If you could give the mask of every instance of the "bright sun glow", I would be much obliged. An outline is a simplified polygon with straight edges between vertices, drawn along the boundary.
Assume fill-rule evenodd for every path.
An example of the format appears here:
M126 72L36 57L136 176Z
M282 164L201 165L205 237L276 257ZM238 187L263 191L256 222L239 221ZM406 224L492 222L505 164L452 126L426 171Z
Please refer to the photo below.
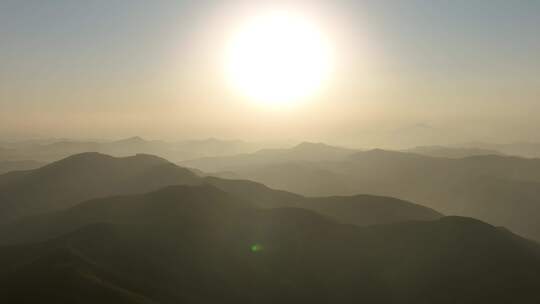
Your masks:
M272 105L285 105L293 103L311 96L319 90L330 73L332 57L330 44L319 29L303 17L287 12L272 12L251 18L245 23L232 39L227 52L227 75L233 86L243 94L257 101Z

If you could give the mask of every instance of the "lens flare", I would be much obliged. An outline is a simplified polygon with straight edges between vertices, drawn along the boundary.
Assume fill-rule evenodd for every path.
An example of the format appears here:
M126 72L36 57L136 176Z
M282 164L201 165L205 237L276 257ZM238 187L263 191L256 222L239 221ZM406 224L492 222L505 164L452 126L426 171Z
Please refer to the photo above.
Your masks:
M261 244L254 244L250 246L250 251L253 253L255 253L263 251L264 248L263 247Z

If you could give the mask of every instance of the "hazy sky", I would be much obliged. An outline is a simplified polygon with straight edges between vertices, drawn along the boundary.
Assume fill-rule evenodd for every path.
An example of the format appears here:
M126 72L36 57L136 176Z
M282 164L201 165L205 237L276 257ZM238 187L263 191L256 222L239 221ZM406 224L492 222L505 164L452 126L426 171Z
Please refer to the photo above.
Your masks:
M271 5L265 2L243 1L34 0L0 0L0 137L83 137L116 138L134 135L168 139L210 137L280 140L310 140L353 145L376 145L456 142L474 140L499 141L540 140L540 0L505 0L273 1ZM319 94L292 107L284 109L269 109L237 93L228 86L223 71L223 56L225 45L238 22L251 14L274 8L285 9L301 13L314 20L333 44L335 51L335 67L329 81Z

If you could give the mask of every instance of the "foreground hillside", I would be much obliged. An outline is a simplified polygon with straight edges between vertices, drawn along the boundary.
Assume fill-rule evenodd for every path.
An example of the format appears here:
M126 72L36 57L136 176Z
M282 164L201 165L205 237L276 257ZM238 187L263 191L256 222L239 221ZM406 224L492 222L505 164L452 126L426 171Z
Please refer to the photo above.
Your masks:
M25 227L12 227L11 231L35 231L26 235L42 242L0 247L0 284L2 299L8 303L315 303L534 303L540 301L540 249L537 245L505 231L473 219L448 217L438 220L365 227L339 224L331 219L303 209L293 208L259 209L249 202L209 185L195 186L172 186L152 193L92 200L68 209L26 220Z
M362 195L347 197L335 197L309 198L287 192L274 190L253 182L238 180L226 180L209 177L200 177L191 171L177 166L161 158L141 154L129 157L119 158L97 153L83 153L66 158L35 170L12 172L0 176L0 223L7 223L25 217L68 208L88 199L124 194L138 194L159 189L171 185L189 185L212 184L226 192L236 195L256 206L265 208L284 207L294 207L311 209L335 218L345 223L365 225L388 223L410 220L430 220L439 218L441 214L429 208L393 198Z

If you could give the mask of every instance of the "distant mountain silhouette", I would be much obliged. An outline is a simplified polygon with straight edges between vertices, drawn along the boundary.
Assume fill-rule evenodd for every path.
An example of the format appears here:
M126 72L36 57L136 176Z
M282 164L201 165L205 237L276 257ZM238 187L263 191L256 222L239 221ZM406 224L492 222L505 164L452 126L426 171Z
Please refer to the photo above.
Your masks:
M442 214L423 206L389 197L366 195L338 196L324 197L306 197L288 192L271 189L261 184L249 181L231 180L207 177L205 182L244 199L253 202L255 206L265 208L288 207L301 208L311 210L335 219L342 223L353 224L362 226L391 223L414 220L432 220L440 218Z
M3 300L9 303L210 303L498 303L535 303L540 301L540 249L538 245L503 230L470 218L448 217L438 220L365 227L339 224L328 218L300 208L259 209L239 198L207 185L195 186L171 186L152 193L92 200L71 208L28 220L16 233L32 227L41 235L28 233L32 238L49 239L45 242L0 247L0 286Z
M222 140L216 139L192 140L173 142L168 142L156 140L146 140L138 136L132 137L115 141L92 141L58 140L30 142L22 144L12 144L15 146L10 149L4 149L0 148L0 161L5 160L22 160L31 159L43 162L49 162L56 161L74 154L89 152L98 152L118 157L136 154L151 154L166 158L173 161L178 161L209 156L214 156L231 155L240 153L253 152L259 149L259 145L236 140Z
M474 156L487 155L503 155L502 153L496 150L476 148L451 147L439 146L419 146L411 149L403 150L406 152L414 153L428 156L448 158L462 158Z
M201 177L187 169L179 167L163 159L148 155L139 155L122 158L117 158L97 153L85 153L75 155L35 170L8 173L0 176L0 222L8 222L19 218L66 208L89 199L122 194L134 194L147 192L171 185L190 185L211 184L225 191L263 208L288 207L297 207L311 209L336 218L342 222L359 225L366 225L396 222L410 220L430 220L438 218L442 215L429 208L392 198L367 196L315 198L307 198L296 194L273 190L260 184L241 180L226 180L209 177Z
M505 154L530 158L540 158L540 143L534 142L520 142L504 144L499 144L480 142L473 142L471 143L463 144L462 147L473 148L486 149L495 150L499 151Z
M119 194L142 193L160 188L167 185L178 184L192 184L198 182L198 177L190 171L176 166L163 159L148 155L139 155L122 158L116 158L106 155L91 152L75 155L35 170L26 171L0 176L0 222L14 219L20 216L25 216L67 207L88 199Z
M3 174L12 171L17 171L34 169L40 167L44 165L44 163L39 162L31 160L23 160L19 161L0 161L0 174Z
M350 149L331 146L321 143L313 143L305 142L288 149L265 149L253 153L230 156L218 157L211 157L185 161L178 164L187 167L193 167L208 172L226 171L230 168L258 166L268 165L278 163L301 161L330 161L341 160L359 151Z
M237 179L247 179L262 183L271 187L310 196L353 195L359 193L368 193L378 195L396 197L430 207L443 213L475 217L493 224L507 227L520 234L540 240L540 214L538 207L540 203L540 159L530 159L499 155L481 155L455 159L425 156L420 154L376 149L354 153L341 160L325 161L287 161L279 162L270 157L266 161L263 156L258 156L260 165L251 162L253 155L237 157L229 163L224 157L219 160L219 168L227 168L227 175L223 175L218 172L218 176L232 176ZM199 169L217 168L213 160L205 164L205 159L188 163ZM252 163L243 167L242 163Z

